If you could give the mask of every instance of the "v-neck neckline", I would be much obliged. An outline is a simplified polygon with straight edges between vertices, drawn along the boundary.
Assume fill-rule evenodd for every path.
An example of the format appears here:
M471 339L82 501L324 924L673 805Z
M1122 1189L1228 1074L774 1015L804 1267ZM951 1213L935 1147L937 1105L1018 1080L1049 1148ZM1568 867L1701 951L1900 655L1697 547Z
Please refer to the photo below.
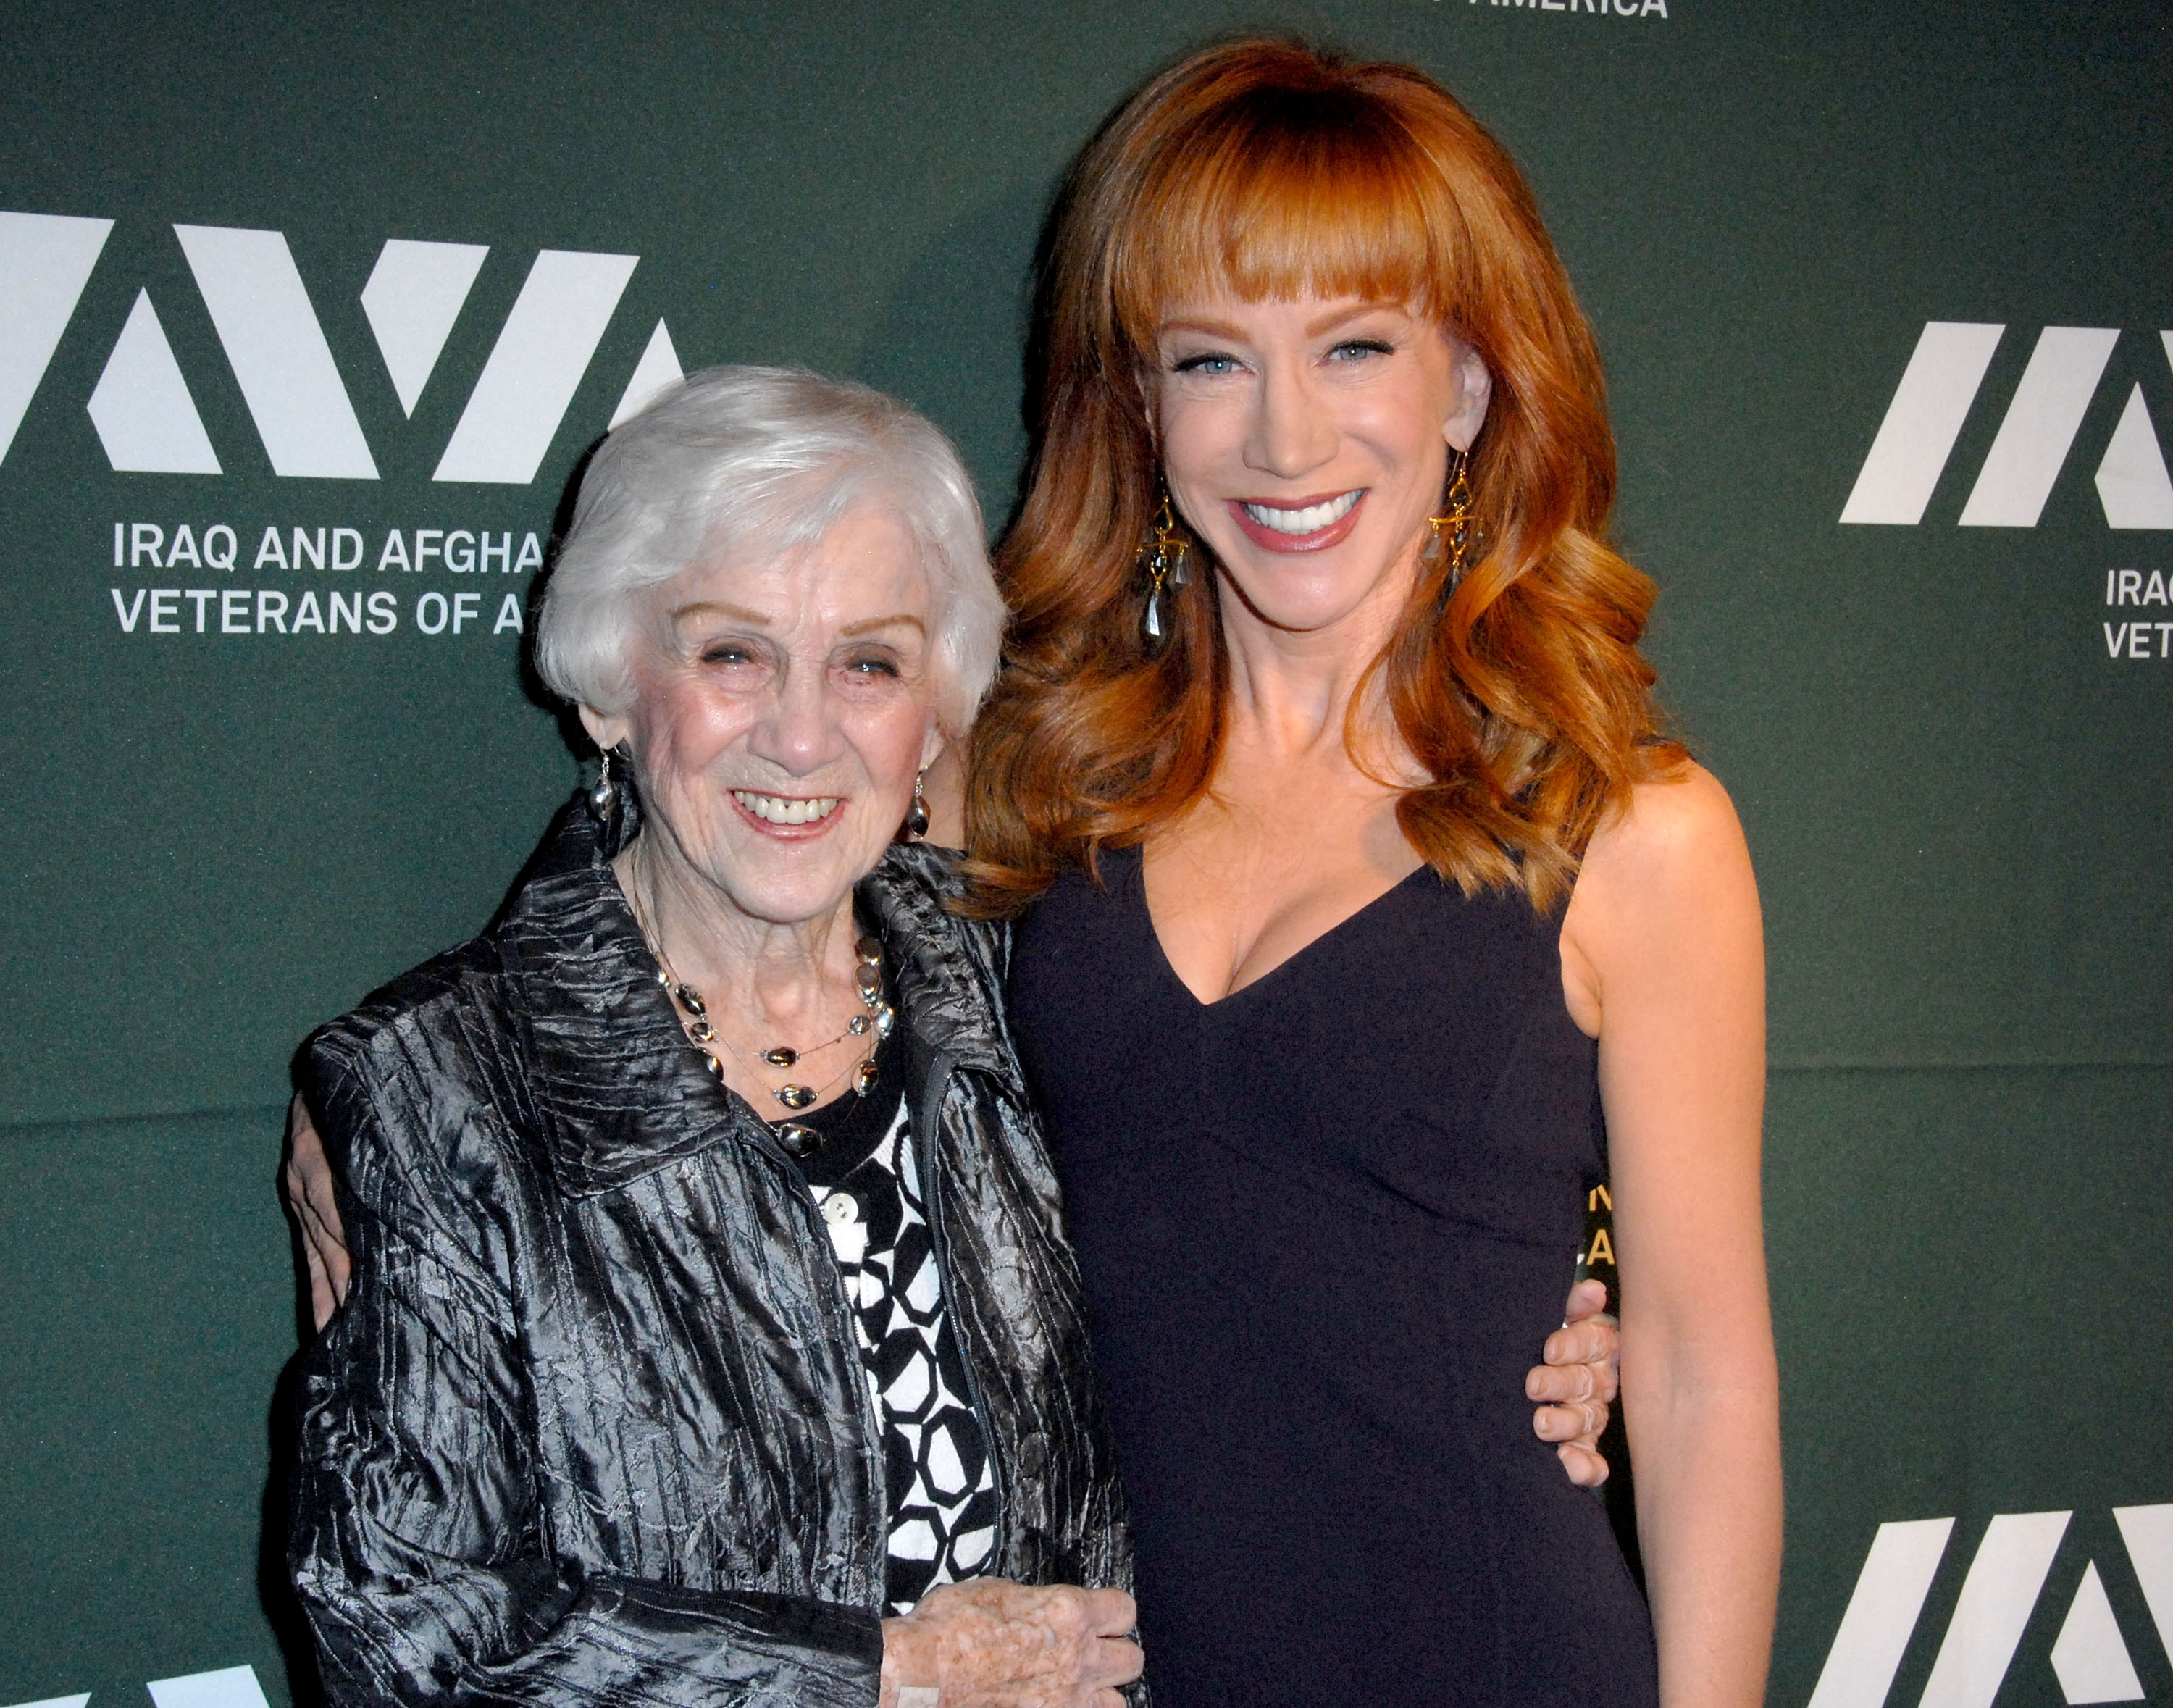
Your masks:
M1217 1010L1278 978L1286 970L1382 906L1422 876L1432 874L1432 868L1423 862L1394 884L1305 942L1264 972L1213 1000L1203 999L1178 972L1164 945L1146 894L1144 846L1130 850L1135 858L1132 877L1137 886L1137 904L1157 960L1163 972L1189 1004L1203 1013Z

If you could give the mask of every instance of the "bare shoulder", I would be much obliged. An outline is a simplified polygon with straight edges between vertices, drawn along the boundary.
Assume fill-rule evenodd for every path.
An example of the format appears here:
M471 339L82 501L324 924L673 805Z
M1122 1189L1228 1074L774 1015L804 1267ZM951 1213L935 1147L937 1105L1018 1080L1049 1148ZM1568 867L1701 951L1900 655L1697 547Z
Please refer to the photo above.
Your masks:
M1598 1037L1607 995L1680 980L1757 977L1762 955L1759 902L1747 845L1732 801L1719 782L1703 768L1690 763L1674 776L1639 785L1629 800L1608 819L1589 845L1564 922L1561 940L1565 995L1579 1026Z
M1709 880L1738 867L1748 876L1749 852L1734 804L1718 779L1694 762L1687 762L1676 775L1636 785L1627 802L1607 817L1588 845L1578 886L1580 897L1591 888L1633 887L1642 890Z

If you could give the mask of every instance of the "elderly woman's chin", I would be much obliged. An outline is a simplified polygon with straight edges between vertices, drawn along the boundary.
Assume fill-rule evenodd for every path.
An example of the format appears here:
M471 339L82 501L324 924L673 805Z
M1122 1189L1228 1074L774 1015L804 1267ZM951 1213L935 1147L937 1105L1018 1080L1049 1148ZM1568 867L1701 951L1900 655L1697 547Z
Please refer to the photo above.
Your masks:
M731 906L749 919L780 925L814 919L834 912L894 838L910 802L916 767L908 764L902 778L834 779L784 789L704 784L693 827L667 806L661 809L689 866Z

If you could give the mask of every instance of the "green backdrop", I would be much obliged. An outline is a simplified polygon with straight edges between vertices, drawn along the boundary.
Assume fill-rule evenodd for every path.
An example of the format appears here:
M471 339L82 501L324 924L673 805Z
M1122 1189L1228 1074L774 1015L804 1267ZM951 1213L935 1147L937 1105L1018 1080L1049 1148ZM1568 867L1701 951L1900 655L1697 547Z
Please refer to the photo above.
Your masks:
M21 0L0 17L0 655L10 719L0 1134L0 1700L142 1700L144 1684L246 1667L275 1703L289 1684L259 1558L276 1379L297 1342L289 1243L273 1193L289 1053L308 1027L484 919L578 768L518 674L519 547L547 534L568 474L641 370L734 360L800 361L900 393L957 437L999 519L1016 491L1027 274L1051 191L1069 158L1124 89L1180 49L1237 26L1291 26L1440 75L1523 159L1606 351L1623 465L1620 539L1665 590L1651 645L1678 723L1735 795L1761 866L1772 973L1770 1241L1785 1389L1791 1537L1771 1700L1836 1708L2173 1698L2173 1356L2164 1296L2173 996L2173 722L2172 337L2173 39L2158 4L2009 0L1355 0L1330 10L1216 3L505 6L70 7ZM487 535L499 557L465 571L428 531ZM252 1700L232 1678L189 1700Z

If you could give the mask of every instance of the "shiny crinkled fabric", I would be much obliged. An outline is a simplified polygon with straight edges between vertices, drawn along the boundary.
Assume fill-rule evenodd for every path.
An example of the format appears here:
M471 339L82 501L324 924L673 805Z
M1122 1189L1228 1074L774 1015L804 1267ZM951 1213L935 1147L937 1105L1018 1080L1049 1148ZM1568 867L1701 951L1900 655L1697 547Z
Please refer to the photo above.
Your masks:
M834 1258L808 1194L759 1118L711 1079L683 1036L586 819L569 808L493 929L401 978L310 1041L309 1091L337 1172L355 1267L348 1301L306 1356L289 1556L334 1702L869 1705L877 1697L887 1514L882 1452ZM914 1130L927 1135L926 1185L937 1253L998 1478L996 1574L1029 1582L1130 1586L1130 1545L1053 1176L1000 1010L1004 933L945 911L954 880L940 854L898 848L861 885L859 902L898 968Z

